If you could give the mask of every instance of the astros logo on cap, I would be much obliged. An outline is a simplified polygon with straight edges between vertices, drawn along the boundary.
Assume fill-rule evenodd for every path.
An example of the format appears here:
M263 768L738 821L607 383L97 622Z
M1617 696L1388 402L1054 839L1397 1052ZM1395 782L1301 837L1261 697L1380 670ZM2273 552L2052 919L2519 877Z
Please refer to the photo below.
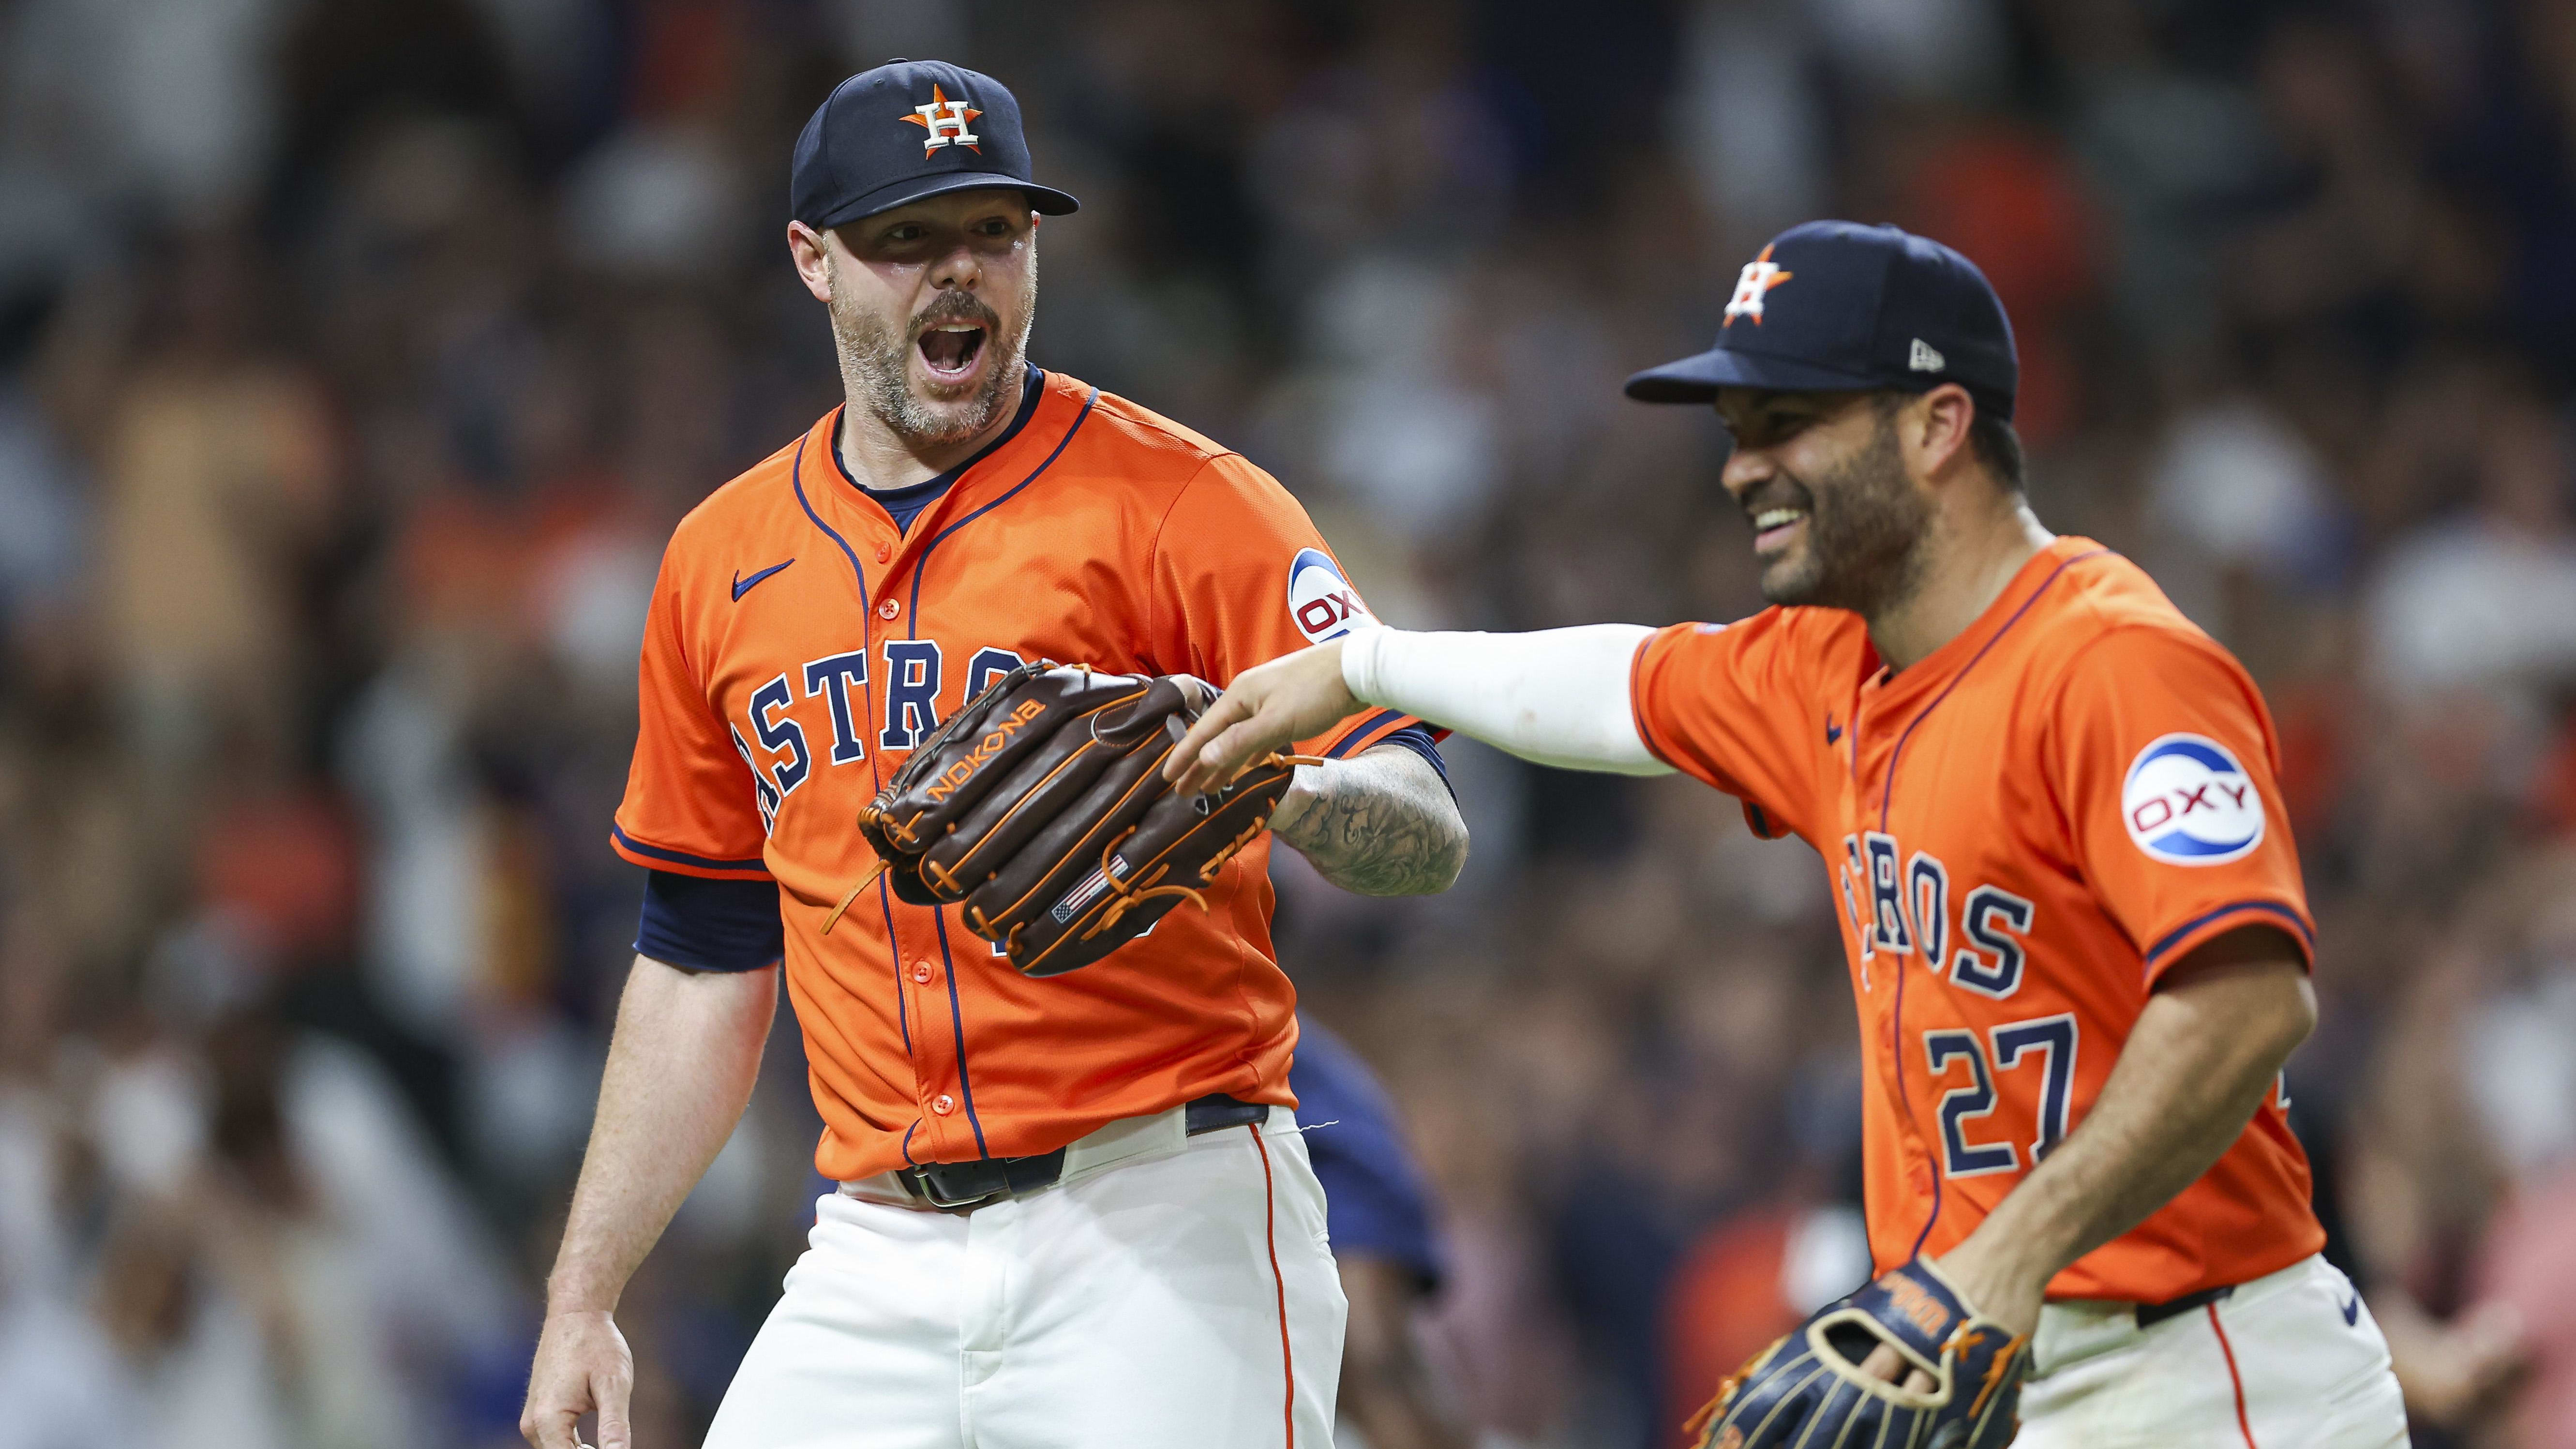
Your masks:
M1736 290L1724 311L1725 320L1720 326L1729 328L1739 315L1749 315L1757 327L1763 323L1765 294L1770 288L1790 280L1794 274L1783 270L1771 260L1773 248L1767 244L1754 261L1748 263L1741 272Z
M954 143L981 154L978 136L967 130L967 123L984 112L961 101L948 101L941 86L933 85L933 102L913 108L913 112L900 118L905 122L923 126L929 133L924 142L926 158L940 147Z

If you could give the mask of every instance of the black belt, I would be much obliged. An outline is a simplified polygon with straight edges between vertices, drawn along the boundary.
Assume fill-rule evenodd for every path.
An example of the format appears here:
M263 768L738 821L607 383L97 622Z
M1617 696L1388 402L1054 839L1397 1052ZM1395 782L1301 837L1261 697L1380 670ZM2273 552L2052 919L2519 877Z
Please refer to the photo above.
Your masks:
M2225 1300L2233 1294L2233 1284L2203 1290L2161 1303L2135 1305L2136 1326L2141 1330L2204 1306Z
M998 1198L1013 1197L1054 1186L1062 1176L1067 1149L1061 1148L1043 1154L913 1166L896 1170L895 1176L912 1196L942 1210L968 1210ZM1218 1093L1188 1102L1184 1108L1186 1137L1265 1121L1271 1108Z

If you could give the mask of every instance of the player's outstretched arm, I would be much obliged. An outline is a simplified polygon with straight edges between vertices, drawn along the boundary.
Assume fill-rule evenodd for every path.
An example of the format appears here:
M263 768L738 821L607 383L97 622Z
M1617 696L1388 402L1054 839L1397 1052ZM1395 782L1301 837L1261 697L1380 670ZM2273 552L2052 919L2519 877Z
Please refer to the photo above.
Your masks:
M1165 768L1182 789L1207 790L1263 754L1316 735L1368 705L1397 709L1540 763L1569 768L1642 775L1670 773L1637 735L1628 675L1638 647L1651 631L1641 626L1611 624L1515 634L1425 633L1378 628L1322 644L1244 671L1192 728Z
M2241 1134L2287 1058L2315 1025L2315 998L2299 949L2274 928L2249 925L2202 944L2160 978L2090 1113L1964 1241L1937 1261L1969 1301L2018 1332L2028 1332L2037 1322L2047 1283L2068 1264L2137 1225L2206 1172Z
M639 956L622 995L596 1113L559 1254L548 1283L548 1306L519 1427L537 1449L573 1449L579 1415L597 1413L599 1449L632 1449L627 1420L633 1361L611 1315L627 1281L737 1124L748 1103L776 1006L777 971L690 972Z

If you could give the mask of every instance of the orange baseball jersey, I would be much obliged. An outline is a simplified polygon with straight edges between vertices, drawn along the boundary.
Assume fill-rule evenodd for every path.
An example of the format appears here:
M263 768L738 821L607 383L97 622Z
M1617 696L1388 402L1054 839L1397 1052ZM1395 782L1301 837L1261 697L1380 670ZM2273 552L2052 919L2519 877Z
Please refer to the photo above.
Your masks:
M2183 617L2134 564L2085 539L2061 538L2039 551L1977 622L1909 669L1883 668L1856 613L1777 607L1733 626L1678 625L1650 637L1634 662L1633 695L1641 736L1667 763L1740 798L1758 834L1796 833L1824 855L1837 899L1865 1044L1865 1208L1878 1269L1952 1248L2087 1114L2161 972L2202 942L2249 923L2276 927L2311 955L2314 935L2278 785L2275 730L2257 689L2234 659ZM2132 1231L2073 1263L2050 1284L2050 1296L2157 1302L2265 1275L2319 1250L2324 1236L2310 1208L2310 1173L2276 1090L2211 1170Z
M1267 836L1232 861L1208 894L1210 913L1184 907L1106 960L1058 978L1026 979L949 909L906 906L879 880L824 937L823 919L875 862L852 822L917 741L1000 673L1041 658L1117 672L1195 674L1221 685L1242 669L1351 628L1366 611L1301 507L1264 471L1195 433L1072 379L1035 370L1015 422L905 528L839 469L835 409L801 439L713 493L676 528L651 602L640 668L640 732L611 843L626 860L659 872L776 883L787 981L807 1044L812 1090L825 1125L816 1166L844 1181L915 1163L1046 1153L1118 1118L1158 1112L1210 1093L1293 1106L1286 1077L1296 1037L1293 989L1273 958ZM1303 747L1346 758L1417 722L1382 710Z

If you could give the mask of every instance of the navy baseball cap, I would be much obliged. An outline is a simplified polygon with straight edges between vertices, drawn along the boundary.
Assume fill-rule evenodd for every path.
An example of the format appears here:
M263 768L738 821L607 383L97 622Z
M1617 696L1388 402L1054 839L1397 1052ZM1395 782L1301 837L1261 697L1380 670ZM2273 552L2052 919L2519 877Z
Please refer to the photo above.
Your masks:
M1035 184L1018 105L1011 92L992 77L943 62L895 60L842 81L809 119L795 146L791 174L791 215L812 228L826 229L945 192L974 188L1014 187L1026 193L1031 209L1046 215L1068 214L1079 208L1073 195Z
M2009 422L2017 390L2017 355L2005 309L1979 268L1954 249L1893 227L1818 220L1779 233L1742 271L1713 349L1633 375L1624 386L1628 397L1651 403L1705 403L1726 386L1788 391L1928 390L1947 381L1964 385L1984 413Z

